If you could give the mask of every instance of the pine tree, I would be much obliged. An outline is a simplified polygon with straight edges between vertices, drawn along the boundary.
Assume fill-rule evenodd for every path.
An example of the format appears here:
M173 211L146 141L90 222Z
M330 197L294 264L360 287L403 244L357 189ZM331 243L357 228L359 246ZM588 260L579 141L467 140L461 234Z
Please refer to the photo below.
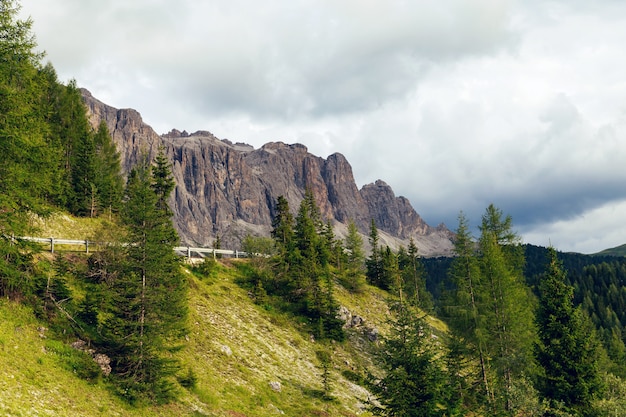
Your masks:
M186 281L179 268L179 262L173 250L178 238L170 219L170 211L159 205L159 199L165 196L156 193L163 172L153 175L149 163L145 161L129 174L126 190L126 199L122 218L129 231L124 264L120 266L122 272L112 285L112 302L106 315L108 319L103 325L115 373L120 377L128 397L147 397L156 402L168 400L171 396L171 378L178 369L178 363L166 355L177 347L177 342L183 333L187 308L186 303Z
M551 409L565 408L566 411L582 415L595 415L592 408L592 401L600 386L598 370L598 349L593 332L585 321L580 307L575 307L573 301L573 288L566 283L566 275L553 247L548 249L549 262L546 273L540 284L539 291L539 306L536 317L539 339L535 346L535 354L542 371L538 384L538 388L543 397L548 400Z

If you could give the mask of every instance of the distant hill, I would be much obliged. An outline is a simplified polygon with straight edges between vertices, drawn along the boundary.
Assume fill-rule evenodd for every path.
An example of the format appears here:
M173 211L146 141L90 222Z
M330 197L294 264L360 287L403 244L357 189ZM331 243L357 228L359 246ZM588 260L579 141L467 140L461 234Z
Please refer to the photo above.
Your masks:
M626 256L626 244L625 244L612 248L606 249L602 251L595 254L593 255L608 256L613 256L622 257Z

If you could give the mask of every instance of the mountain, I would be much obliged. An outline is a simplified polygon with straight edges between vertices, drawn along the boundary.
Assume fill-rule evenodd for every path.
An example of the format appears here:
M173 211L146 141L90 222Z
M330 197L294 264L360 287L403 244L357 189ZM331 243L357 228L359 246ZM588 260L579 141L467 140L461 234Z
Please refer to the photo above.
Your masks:
M622 257L626 256L626 244L611 248L609 248L595 254L595 255L606 256L613 256Z
M376 222L381 241L394 249L407 244L412 237L423 256L445 255L451 252L453 235L443 224L436 227L429 226L413 208L407 198L395 196L391 186L380 180L358 189L349 163L343 155L335 153L325 159L311 154L303 144L267 143L258 150L246 144L220 140L207 131L199 131L191 134L174 130L164 135L159 135L143 121L138 111L131 109L116 109L101 102L83 88L82 93L91 125L97 127L101 121L105 122L121 155L123 170L128 172L144 152L153 157L161 146L165 147L177 185L169 201L174 213L174 223L184 244L210 246L218 235L224 247L239 248L241 240L247 234L269 236L277 197L284 195L292 210L296 211L307 187L313 191L324 218L331 220L338 236L344 236L349 219L353 219L361 233L368 235L372 218Z

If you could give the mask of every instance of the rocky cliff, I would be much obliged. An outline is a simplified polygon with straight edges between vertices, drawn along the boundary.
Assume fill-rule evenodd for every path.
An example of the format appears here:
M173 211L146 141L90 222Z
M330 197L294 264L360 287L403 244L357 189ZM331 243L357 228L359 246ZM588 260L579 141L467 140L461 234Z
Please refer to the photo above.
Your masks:
M347 223L352 218L362 233L368 234L370 222L374 219L380 232L382 241L395 248L406 244L410 238L414 239L422 255L449 254L452 247L451 234L443 225L435 228L427 225L405 197L396 197L392 189L383 180L357 188L350 165L343 155L336 153L325 159L311 154L304 145L273 142L256 149L248 145L219 139L204 130L191 134L174 130L161 136L143 122L139 113L131 109L115 109L94 98L87 90L82 90L91 123L96 128L104 119L121 154L123 168L127 173L143 152L153 157L160 146L164 146L172 164L172 169L177 185L169 203L175 213L174 222L184 244L210 246L219 234L224 247L239 248L241 239L247 234L269 235L277 196L284 195L292 210L296 211L307 187L312 190L323 215L334 223L338 235L345 233Z

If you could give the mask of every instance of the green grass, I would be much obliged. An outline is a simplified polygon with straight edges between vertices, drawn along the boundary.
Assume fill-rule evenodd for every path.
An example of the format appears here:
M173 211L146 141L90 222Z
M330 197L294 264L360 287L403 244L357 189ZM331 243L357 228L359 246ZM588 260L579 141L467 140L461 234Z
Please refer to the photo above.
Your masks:
M363 291L355 294L337 286L335 294L340 304L365 319L364 326L347 330L347 341L329 343L326 347L332 354L330 399L325 396L320 362L317 353L322 346L311 337L304 321L276 304L256 305L250 297L249 267L244 260L223 260L198 268L182 267L190 285L188 331L183 343L185 347L176 354L182 364L177 387L177 401L163 406L132 406L114 394L114 390L106 377L94 373L87 355L68 346L72 339L59 330L36 319L32 309L14 302L0 300L0 416L189 416L248 417L282 415L298 417L313 416L369 416L364 409L368 394L362 385L367 370L376 370L371 354L376 346L363 334L364 327L374 327L385 334L389 312L387 302L388 294L376 288L365 285ZM63 215L55 215L40 224L43 235L80 239L112 234L109 223L102 219L78 219ZM83 253L64 253L72 267L79 271L87 256ZM67 283L77 300L84 298L85 288L70 278ZM442 323L432 319L433 327L446 331ZM280 382L280 392L270 387L273 382ZM42 261L51 262L52 255L42 255Z
M593 255L614 256L622 257L626 256L626 244L612 248L606 249L602 251L595 254Z
M190 284L190 313L185 347L177 354L182 364L181 377L188 375L190 368L195 378L195 385L186 388L179 384L177 402L163 406L131 406L115 395L106 377L92 374L88 356L69 347L70 338L63 340L38 319L30 308L13 301L0 300L0 416L213 416L219 417L280 415L280 410L289 416L353 416L358 414L366 393L343 375L361 361L357 356L359 348L349 343L333 344L333 400L324 399L319 360L315 352L320 346L310 338L302 325L277 310L268 310L253 303L246 289L239 284L242 278L237 268L218 263L208 278L186 271ZM281 392L274 391L269 382L280 382Z

